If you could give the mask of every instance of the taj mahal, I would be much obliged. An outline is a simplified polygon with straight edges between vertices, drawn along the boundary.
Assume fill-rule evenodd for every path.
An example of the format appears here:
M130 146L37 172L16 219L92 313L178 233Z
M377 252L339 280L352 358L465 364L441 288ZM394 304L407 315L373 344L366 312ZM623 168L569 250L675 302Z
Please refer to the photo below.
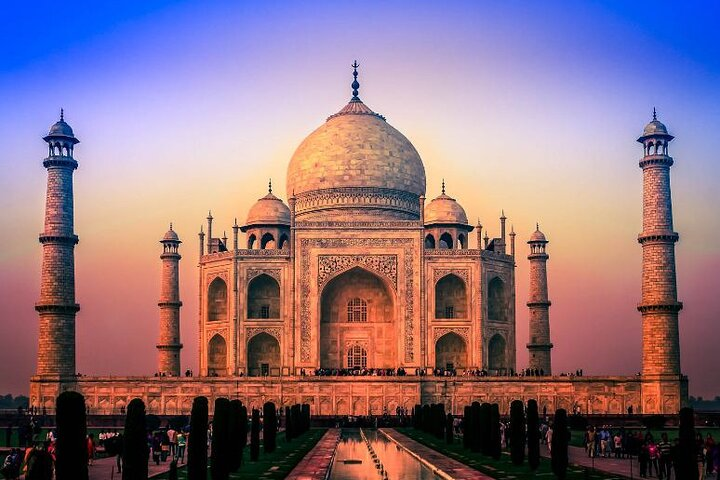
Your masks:
M288 164L286 202L271 188L231 225L218 225L210 213L198 236L198 279L183 278L181 282L198 282L200 312L182 312L183 321L198 322L199 364L193 377L181 371L179 267L182 242L172 227L162 237L157 374L143 377L76 376L75 347L75 246L73 175L79 163L73 155L78 139L63 115L44 138L49 148L44 163L48 173L40 298L36 305L40 326L37 372L30 380L30 405L53 411L57 394L66 390L81 391L94 414L120 413L131 399L141 397L151 414L189 414L194 396L231 397L255 408L270 400L279 406L308 402L314 415L373 415L440 401L455 415L473 401L496 403L506 413L511 401L534 399L549 412L559 408L586 413L676 413L687 400L687 379L680 370L678 316L683 304L677 301L674 248L679 236L673 231L669 144L673 138L654 114L638 139L643 180L643 222L639 240L643 262L639 305L628 305L628 314L642 323L642 365L638 376L564 376L553 374L548 281L548 239L538 228L519 244L503 213L490 228L471 224L464 208L441 179L433 180L441 193L428 201L424 162L409 139L359 99L358 64L354 63L351 101L302 140ZM530 297L522 300L529 312L529 365L517 365L515 265L527 261L530 267ZM533 376L515 375L529 367Z

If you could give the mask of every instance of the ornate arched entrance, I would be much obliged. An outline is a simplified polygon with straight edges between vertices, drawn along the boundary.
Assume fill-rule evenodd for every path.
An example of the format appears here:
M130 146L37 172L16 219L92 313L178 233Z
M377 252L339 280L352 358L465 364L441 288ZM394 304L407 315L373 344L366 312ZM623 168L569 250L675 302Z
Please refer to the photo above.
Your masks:
M208 344L207 354L208 358L207 362L208 366L208 375L213 376L223 376L227 374L227 347L225 339L220 334L216 334L211 339Z
M507 368L506 355L506 342L502 335L498 334L495 334L488 343L488 370L503 371Z
M348 349L357 344L367 345L367 367L372 368L397 368L397 334L395 323L394 291L376 274L359 267L355 267L329 280L321 294L320 345L320 364L322 368L346 368Z

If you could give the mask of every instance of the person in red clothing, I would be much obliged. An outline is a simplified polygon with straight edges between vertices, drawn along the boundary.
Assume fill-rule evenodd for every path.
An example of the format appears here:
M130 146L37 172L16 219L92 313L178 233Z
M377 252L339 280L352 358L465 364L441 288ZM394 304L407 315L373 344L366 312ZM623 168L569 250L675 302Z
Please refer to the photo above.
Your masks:
M87 438L88 466L92 466L94 461L95 453L96 448L95 445L93 434L88 434Z

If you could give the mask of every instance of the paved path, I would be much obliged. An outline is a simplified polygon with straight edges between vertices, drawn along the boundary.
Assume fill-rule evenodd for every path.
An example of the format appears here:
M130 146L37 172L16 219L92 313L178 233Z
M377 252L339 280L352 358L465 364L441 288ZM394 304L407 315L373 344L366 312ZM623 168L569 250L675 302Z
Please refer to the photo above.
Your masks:
M117 472L115 456L106 458L95 460L94 464L88 468L90 480L120 480L123 476ZM161 462L158 466L151 460L148 465L149 473L149 477L151 478L155 475L167 472L169 469L170 462ZM178 466L184 465L184 463L179 463Z
M305 456L287 476L285 480L324 480L329 472L340 437L340 429L329 429L315 446Z
M455 479L460 480L470 479L483 480L491 480L492 478L458 461L448 457L412 439L393 429L379 429L377 430L398 445L433 471L437 475L444 479L449 480Z

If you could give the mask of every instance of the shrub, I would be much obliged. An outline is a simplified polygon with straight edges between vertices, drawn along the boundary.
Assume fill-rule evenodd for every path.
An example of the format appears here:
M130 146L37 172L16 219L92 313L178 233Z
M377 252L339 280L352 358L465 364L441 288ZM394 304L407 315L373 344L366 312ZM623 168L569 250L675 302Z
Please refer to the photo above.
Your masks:
M123 480L148 479L148 457L149 451L147 443L147 434L145 406L141 399L135 398L128 403L123 438L123 461L124 467L122 473Z
M568 427L567 412L563 409L558 409L555 414L553 425L553 432L551 448L551 464L552 470L556 477L562 480L566 478L568 463L568 445L570 437L570 432Z
M522 465L524 461L525 451L525 435L526 437L524 406L523 402L519 400L515 400L511 402L510 417L510 433L511 460L514 465Z
M530 399L527 404L527 441L528 463L532 471L534 471L539 467L540 457L540 440L539 421L538 406L536 400Z
M211 476L212 480L225 480L229 479L230 467L230 402L227 398L216 398L213 419L213 429L211 451Z
M57 431L56 458L56 476L58 480L88 480L88 460L86 416L86 410L84 398L80 393L72 391L65 391L58 396L56 402L56 421Z
M200 396L194 399L191 412L190 434L188 440L188 459L187 466L188 480L207 480L207 442L208 420L208 398Z
M259 410L253 408L252 413L251 429L250 458L251 461L257 461L259 457L259 440L260 427Z

